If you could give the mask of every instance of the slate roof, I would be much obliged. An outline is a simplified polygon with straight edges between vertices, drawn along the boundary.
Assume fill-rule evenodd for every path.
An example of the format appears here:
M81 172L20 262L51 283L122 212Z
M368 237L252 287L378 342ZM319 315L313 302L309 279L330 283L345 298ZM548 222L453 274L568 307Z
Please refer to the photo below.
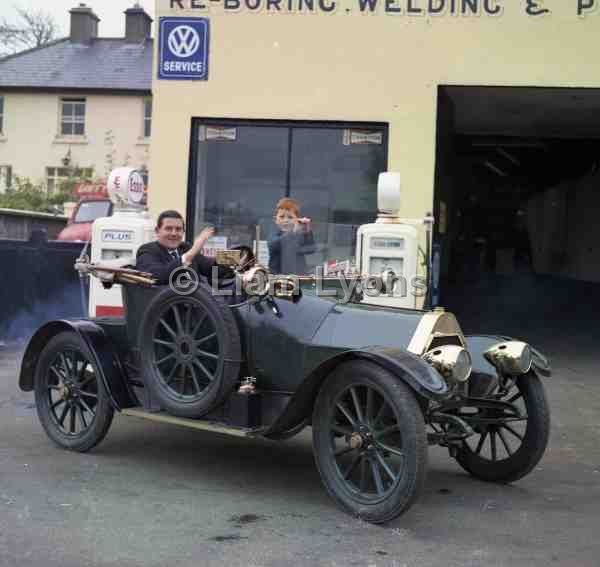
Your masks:
M68 37L37 48L19 53L0 59L0 88L65 89L151 91L152 75L153 42L150 38L144 42L136 43L126 42L124 38L97 38L89 44L74 43Z

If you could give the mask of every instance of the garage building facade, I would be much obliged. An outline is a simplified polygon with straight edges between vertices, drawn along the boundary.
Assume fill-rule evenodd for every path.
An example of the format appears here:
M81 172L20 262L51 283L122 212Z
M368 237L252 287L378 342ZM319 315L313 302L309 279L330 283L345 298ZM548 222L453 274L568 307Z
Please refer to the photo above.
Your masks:
M300 200L304 213L318 222L354 226L372 220L375 214L377 172L387 170L402 172L402 217L421 218L433 210L436 220L436 239L442 251L442 272L447 278L461 256L454 253L466 230L459 219L473 211L486 226L489 207L476 210L478 188L484 187L486 204L511 201L509 217L495 214L495 222L517 232L524 221L531 232L529 254L542 272L599 282L597 251L571 265L553 265L556 226L551 223L553 198L544 192L575 177L594 187L595 140L600 139L600 65L594 55L600 24L600 1L591 0L157 0L158 26L166 18L205 18L209 27L204 80L162 80L158 72L163 56L158 41L153 85L154 107L151 210L155 214L168 207L186 211L191 231L208 222L227 225L239 233L256 223L267 229L277 199L287 195ZM533 174L561 157L568 163L578 160L580 167L568 172L568 166L543 179ZM494 258L490 261L490 232L487 251L477 264L502 264L502 242L494 242ZM599 204L596 191L585 188L590 194L580 209L590 216ZM575 240L570 246L581 252L586 248ZM560 230L575 233L567 220ZM589 232L580 235L589 242Z

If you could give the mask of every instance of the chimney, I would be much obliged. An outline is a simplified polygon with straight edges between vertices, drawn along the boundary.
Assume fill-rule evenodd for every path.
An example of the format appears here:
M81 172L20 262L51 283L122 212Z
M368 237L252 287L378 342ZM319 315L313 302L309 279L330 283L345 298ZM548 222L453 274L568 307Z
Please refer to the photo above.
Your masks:
M151 37L151 26L153 21L149 15L144 10L138 2L135 5L124 12L126 16L126 25L125 38L127 42L140 43Z
M98 37L98 23L100 20L97 15L93 12L91 8L82 3L79 6L70 10L71 18L71 31L70 38L72 42L79 43L89 43L94 39Z

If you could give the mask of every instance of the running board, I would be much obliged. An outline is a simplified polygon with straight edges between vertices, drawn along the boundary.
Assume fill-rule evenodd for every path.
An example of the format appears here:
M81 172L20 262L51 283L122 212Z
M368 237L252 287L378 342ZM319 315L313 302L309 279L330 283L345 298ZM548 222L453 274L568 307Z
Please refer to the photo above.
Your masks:
M172 416L162 412L155 413L136 408L128 408L121 411L122 414L158 422L182 426L194 429L206 431L240 437L253 437L261 435L267 428L262 427L254 429L230 426L219 423Z

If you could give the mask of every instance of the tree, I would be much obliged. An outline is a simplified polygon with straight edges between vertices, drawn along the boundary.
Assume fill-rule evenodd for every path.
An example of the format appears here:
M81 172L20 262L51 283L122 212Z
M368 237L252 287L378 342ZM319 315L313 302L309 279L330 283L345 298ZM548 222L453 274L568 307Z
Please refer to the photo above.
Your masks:
M62 212L63 204L67 201L72 201L76 200L75 191L77 185L84 181L91 181L92 177L84 177L81 169L77 167L72 167L69 172L69 177L58 186L55 193L49 195L44 185L40 184L35 184L27 178L16 177L14 185L4 193L0 194L0 208L53 213Z
M5 17L0 22L0 56L4 56L24 50L42 46L50 42L56 38L60 29L52 15L40 10L27 10L19 7L15 7L17 17L15 22L9 22Z

